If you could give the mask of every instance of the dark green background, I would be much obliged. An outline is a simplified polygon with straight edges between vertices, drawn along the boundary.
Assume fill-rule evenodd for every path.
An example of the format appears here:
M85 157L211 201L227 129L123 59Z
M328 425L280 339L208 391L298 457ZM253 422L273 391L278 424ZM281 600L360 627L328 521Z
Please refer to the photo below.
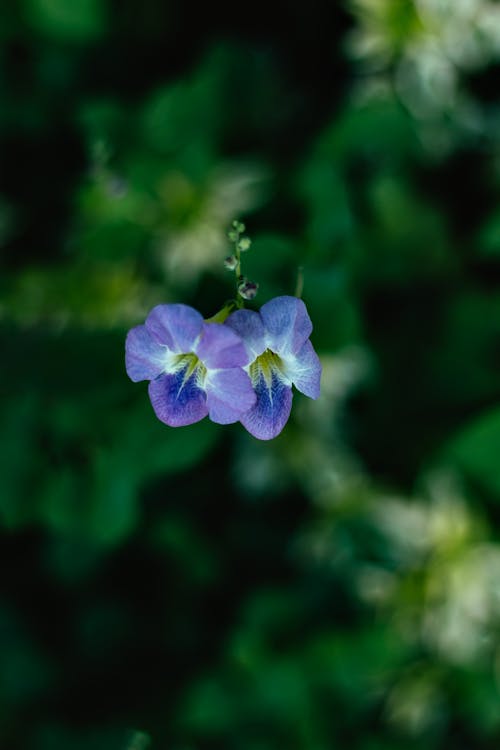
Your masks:
M0 747L4 750L336 750L492 749L500 745L500 209L500 19L498 3L392 0L193 5L155 0L8 0L0 5L0 346ZM243 270L261 285L256 304L294 291L299 266L304 268L304 296L314 325L313 340L324 364L322 396L314 403L296 393L291 421L275 441L260 444L237 425L222 428L207 421L173 430L155 420L145 384L131 384L124 371L124 336L157 303L183 301L210 317L233 294L232 279L221 265L230 248L225 235L233 219L244 219L253 242Z

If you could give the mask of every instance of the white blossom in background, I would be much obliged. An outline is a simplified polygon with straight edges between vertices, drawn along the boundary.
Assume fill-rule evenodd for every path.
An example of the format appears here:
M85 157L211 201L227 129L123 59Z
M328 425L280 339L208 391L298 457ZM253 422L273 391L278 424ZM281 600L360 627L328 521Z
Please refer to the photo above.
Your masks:
M478 103L464 88L464 75L478 71L500 59L500 5L490 0L413 0L399 3L392 0L351 0L351 10L357 21L357 26L349 36L347 45L348 53L368 74L359 82L361 99L371 96L392 96L394 91L413 116L419 121L422 140L432 151L446 153L460 137L484 136L494 138L497 132L498 121Z

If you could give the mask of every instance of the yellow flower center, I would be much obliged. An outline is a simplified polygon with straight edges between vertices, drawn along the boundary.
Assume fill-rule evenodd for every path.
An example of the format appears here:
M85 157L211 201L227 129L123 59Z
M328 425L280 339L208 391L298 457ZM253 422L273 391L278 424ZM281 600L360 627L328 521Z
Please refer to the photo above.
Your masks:
M178 372L184 370L183 384L187 382L196 370L196 381L198 386L203 386L207 373L207 369L194 353L189 353L187 354L177 354L172 357L170 364L171 372Z
M263 353L256 358L249 368L249 374L253 382L257 382L261 372L268 388L271 388L273 373L276 373L282 379L285 374L285 367L283 361L277 354L269 349L266 349Z

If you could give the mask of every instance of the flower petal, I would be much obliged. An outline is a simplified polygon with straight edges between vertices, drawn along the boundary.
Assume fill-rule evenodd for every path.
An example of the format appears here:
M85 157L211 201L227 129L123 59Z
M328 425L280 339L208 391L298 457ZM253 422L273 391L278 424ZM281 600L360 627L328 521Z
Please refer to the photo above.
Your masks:
M272 374L271 384L268 385L262 372L253 383L257 398L257 402L240 420L244 427L255 437L262 440L268 440L274 438L281 432L289 417L292 403L292 391L291 386L283 381L274 370Z
M234 312L226 319L225 324L237 333L243 340L249 353L249 359L252 361L266 350L265 331L263 323L259 313L250 310L242 309Z
M172 374L164 374L149 383L149 394L153 408L158 418L168 425L173 427L189 425L199 421L208 414L208 408L206 402L206 394L197 383L197 375L196 370L186 381L184 378L186 370L185 369Z
M282 296L272 299L261 307L260 314L266 330L268 347L278 354L297 353L304 343L309 337L312 331L312 324L303 301L298 298L290 296Z
M130 330L127 335L126 342L126 353L125 357L126 369L128 375L132 381L137 382L143 380L151 380L155 378L165 369L164 367L166 348L153 339L144 325L140 325Z
M209 409L209 416L212 421L222 424L228 424L238 421L244 413L248 411L256 402L256 396L249 377L240 367L209 372L206 381L207 404Z
M317 399L320 394L320 383L322 368L319 358L309 340L307 340L298 353L294 356L286 359L286 373L298 390L310 398Z
M155 306L149 314L146 320L145 325L152 337L160 343L166 345L173 353L189 353L193 351L197 340L202 331L203 319L200 313L192 307L182 304L167 304Z
M249 357L246 348L240 337L232 330L224 325L219 323L204 323L202 334L195 348L196 354L208 369L221 369L241 367L249 363Z

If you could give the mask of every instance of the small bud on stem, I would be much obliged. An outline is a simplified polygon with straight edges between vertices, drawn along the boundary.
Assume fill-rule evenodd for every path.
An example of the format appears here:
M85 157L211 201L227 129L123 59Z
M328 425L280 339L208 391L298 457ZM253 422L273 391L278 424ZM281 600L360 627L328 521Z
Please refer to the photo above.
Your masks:
M246 300L250 300L254 299L257 293L258 289L258 284L250 281L244 278L238 285L238 292L241 297Z
M226 258L224 262L225 268L235 272L237 293L235 302L238 308L243 307L243 300L251 300L256 296L259 285L244 278L241 272L241 253L249 250L251 246L251 241L249 237L245 236L241 236L245 229L245 225L237 220L233 220L232 226L227 235L230 242L234 244L234 253Z
M251 239L247 237L243 237L238 241L237 246L240 251L241 252L245 252L249 250L251 245Z

